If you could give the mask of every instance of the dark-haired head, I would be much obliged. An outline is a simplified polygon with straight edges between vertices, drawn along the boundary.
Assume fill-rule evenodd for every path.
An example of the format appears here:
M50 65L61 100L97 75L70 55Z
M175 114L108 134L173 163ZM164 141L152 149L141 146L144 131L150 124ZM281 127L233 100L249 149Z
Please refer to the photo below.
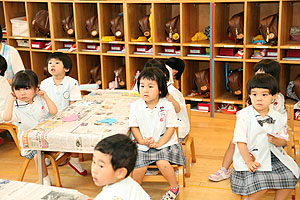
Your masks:
M169 79L172 74L170 76L169 70L168 70L163 62L159 60L155 59L153 59L149 60L144 66L144 69L150 67L156 67L160 69L161 69L164 74L166 78L166 81L169 81Z
M126 177L130 174L133 169L134 169L137 157L137 145L127 136L123 134L115 134L117 135L110 136L100 141L96 146L94 150L99 151L104 154L107 154L111 156L111 163L114 170L116 170L120 168L126 168L127 172Z
M4 57L0 55L0 75L3 76L4 76L5 72L7 69L7 63L5 58Z
M184 71L185 66L184 61L178 58L172 57L168 59L165 63L166 64L173 69L177 70L178 71L175 76L176 80L179 80L181 76Z
M159 68L153 67L148 67L144 69L139 76L137 82L138 91L140 92L140 83L142 79L145 79L155 81L157 82L159 92L159 98L161 98L166 97L166 96L168 93L167 86L167 82L164 73Z
M37 89L38 87L38 78L36 74L31 70L24 70L17 72L14 76L12 80L12 91L24 88L32 88Z
M47 66L48 64L51 59L55 59L60 60L63 64L64 68L68 70L66 73L66 75L69 75L70 71L71 73L72 65L72 61L68 55L62 52L55 52L51 54L50 54L48 58L47 59Z
M254 74L258 72L266 73L271 75L277 79L278 83L280 82L280 65L277 61L269 59L263 59L254 66L253 72Z

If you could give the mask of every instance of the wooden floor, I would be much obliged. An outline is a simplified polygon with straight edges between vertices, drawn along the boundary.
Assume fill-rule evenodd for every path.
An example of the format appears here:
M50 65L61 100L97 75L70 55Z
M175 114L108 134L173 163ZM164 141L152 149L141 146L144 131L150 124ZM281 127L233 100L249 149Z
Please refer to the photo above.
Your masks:
M186 178L186 186L184 190L184 200L197 200L201 199L210 200L216 200L220 199L225 200L241 199L236 195L232 194L229 180L223 181L218 183L210 182L207 178L209 174L218 170L222 162L224 153L233 134L235 120L230 120L193 116L192 117L192 134L195 140L196 153L197 157L197 163L192 166L192 174L190 178ZM101 191L101 188L95 186L92 180L90 171L91 161L91 155L85 155L85 160L82 164L84 168L88 170L88 175L84 177L78 175L67 165L59 168L63 187L75 189L93 198ZM19 154L12 140L5 138L6 142L0 146L0 178L16 180L20 167L24 160ZM146 191L151 196L153 200L159 200L164 193L169 189L167 184L146 183L142 185ZM32 161L23 181L32 182L36 183L38 179L36 170L33 162ZM269 192L263 199L270 200L274 198L273 192ZM48 168L52 180L54 181L51 168Z

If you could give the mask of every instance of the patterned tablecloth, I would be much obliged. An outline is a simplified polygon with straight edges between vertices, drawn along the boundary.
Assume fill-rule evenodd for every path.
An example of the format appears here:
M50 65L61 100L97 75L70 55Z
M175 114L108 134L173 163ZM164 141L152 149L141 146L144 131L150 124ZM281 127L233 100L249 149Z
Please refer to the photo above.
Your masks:
M99 141L106 137L119 133L124 134L128 134L129 130L128 124L129 116L129 108L130 104L138 99L138 93L132 91L122 90L98 90L84 97L82 101L79 101L64 109L52 117L33 128L23 133L22 138L23 148L28 149L51 151L60 151L86 153L92 153L95 146Z

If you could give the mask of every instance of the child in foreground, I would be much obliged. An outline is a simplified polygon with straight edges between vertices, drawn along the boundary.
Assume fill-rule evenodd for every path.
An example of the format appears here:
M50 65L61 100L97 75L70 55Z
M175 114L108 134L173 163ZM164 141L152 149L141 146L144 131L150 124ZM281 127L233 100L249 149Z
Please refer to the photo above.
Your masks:
M104 186L101 193L100 192L94 200L113 200L117 199L122 200L150 200L149 196L138 183L133 180L129 175L134 168L136 162L137 154L137 147L135 143L127 136L122 134L115 134L117 135L110 136L100 141L96 146L94 150L92 163L91 167L91 171L94 183L98 186Z

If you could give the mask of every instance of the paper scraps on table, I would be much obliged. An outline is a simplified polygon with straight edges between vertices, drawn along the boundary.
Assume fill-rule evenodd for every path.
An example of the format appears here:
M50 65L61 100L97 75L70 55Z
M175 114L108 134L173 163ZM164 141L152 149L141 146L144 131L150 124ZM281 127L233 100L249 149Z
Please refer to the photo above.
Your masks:
M107 118L100 121L102 123L106 123L110 125L111 125L116 122L117 122L117 120L112 118ZM97 122L97 121L96 120L96 122Z
M63 117L62 120L64 122L70 122L75 121L79 119L79 116L77 115L69 115L71 116Z

